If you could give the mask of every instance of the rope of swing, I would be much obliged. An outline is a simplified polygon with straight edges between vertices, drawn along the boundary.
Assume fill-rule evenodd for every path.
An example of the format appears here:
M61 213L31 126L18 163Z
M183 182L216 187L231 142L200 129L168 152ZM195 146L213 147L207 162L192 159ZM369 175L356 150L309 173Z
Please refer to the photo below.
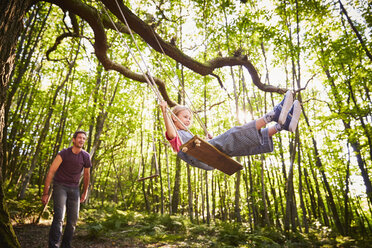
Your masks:
M198 115L195 107L191 100L191 99L186 91L186 90L183 89L182 92L181 91L174 83L171 79L169 75L162 65L158 59L157 60L160 66L167 76L169 80L179 93L183 93L185 94L185 95L188 100L189 104L186 101L186 103L188 106L192 111L196 117L197 120L199 124L203 129L206 136L208 133L208 131L206 126L201 119L199 115ZM153 29L151 29L153 35L155 39L163 54L165 54L165 52ZM174 75L176 75L178 82L181 86L181 80L176 72L172 66L170 67ZM171 63L168 57L166 55L165 58L167 60L168 64L172 64ZM150 46L148 45L150 44L146 43L148 47ZM190 106L191 104L191 108Z
M116 3L123 19L124 20L126 25L135 45L143 63L147 70L147 75L144 71L140 64L137 60L132 50L129 46L125 40L123 40L126 47L129 51L135 62L139 68L145 79L152 90L155 94L159 103L164 100L163 99L159 91L156 86L156 84L143 57L141 52L135 39L132 31L117 1L115 0ZM179 121L182 126L192 135L194 136L191 131L187 128L171 110L167 106L167 114L170 113L175 119ZM105 7L103 7L104 10L118 33L120 33L119 29L118 28L108 13ZM177 129L174 124L175 123L171 122L174 128ZM121 35L120 38L122 39Z

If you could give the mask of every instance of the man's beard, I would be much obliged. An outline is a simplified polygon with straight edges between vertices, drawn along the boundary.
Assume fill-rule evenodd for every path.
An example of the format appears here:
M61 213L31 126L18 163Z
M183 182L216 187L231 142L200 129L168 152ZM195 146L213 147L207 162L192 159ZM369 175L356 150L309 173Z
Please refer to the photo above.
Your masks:
M82 148L84 144L80 145L79 143L74 143L74 146L78 148Z

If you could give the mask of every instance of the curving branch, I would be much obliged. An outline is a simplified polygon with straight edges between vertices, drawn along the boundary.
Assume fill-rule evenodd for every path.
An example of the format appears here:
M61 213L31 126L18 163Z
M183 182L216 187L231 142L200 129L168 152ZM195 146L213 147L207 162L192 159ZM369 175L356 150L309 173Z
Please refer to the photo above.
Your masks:
M58 46L62 41L64 38L71 37L80 37L80 35L76 33L62 33L64 34L60 35L57 37L53 46L47 50L46 55L48 61L58 61L55 59L51 59L49 54L56 50Z
M247 69L251 76L253 83L260 89L267 92L285 93L286 89L264 84L261 82L257 71L251 62L245 57L219 57L204 63L198 61L185 54L174 45L165 41L154 31L152 27L143 21L133 13L125 6L121 0L100 0L118 20L117 24L121 23L119 32L128 33L126 22L132 31L137 34L156 51L164 54L170 57L179 63L187 67L196 73L204 76L208 75L217 76L213 73L215 69L227 66L243 66ZM128 68L110 59L107 54L108 46L106 33L106 29L116 29L114 25L107 16L100 13L94 8L81 2L80 0L45 0L51 3L55 4L64 10L67 10L79 16L84 20L88 22L94 33L94 44L95 54L106 70L114 70L129 78L137 81L146 83L146 79L144 75L133 72ZM169 98L164 81L158 78L153 78L161 94L171 107L177 104ZM222 85L221 79L219 82Z

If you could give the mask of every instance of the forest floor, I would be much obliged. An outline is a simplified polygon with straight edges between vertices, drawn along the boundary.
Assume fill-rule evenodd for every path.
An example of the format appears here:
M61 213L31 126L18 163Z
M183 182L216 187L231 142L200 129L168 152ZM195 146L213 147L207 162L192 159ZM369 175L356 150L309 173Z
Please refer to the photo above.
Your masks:
M278 248L282 247L293 248L309 248L328 247L357 248L371 247L372 237L364 236L354 238L333 233L330 228L322 227L312 227L309 233L292 232L285 235L279 230L272 228L258 228L253 232L248 232L246 223L239 224L224 222L219 222L210 224L196 223L191 223L187 217L138 213L138 212L117 210L105 213L101 210L89 209L81 212L82 216L78 223L71 247L78 248L153 248L202 248L211 247L215 248L256 247L263 247ZM30 224L35 220L19 223L13 222L13 227L20 243L22 248L48 248L48 235L51 223L51 218L41 219L39 224Z
M97 239L91 239L88 235L86 231L78 226L75 233L73 240L72 247L77 248L147 248L156 247L169 248L178 247L178 245L170 245L162 243L150 244L144 244L132 239L121 239L123 240L116 239L114 240L102 237ZM13 226L15 232L20 243L22 248L48 248L48 235L51 223L47 222L44 222L39 224L18 224Z

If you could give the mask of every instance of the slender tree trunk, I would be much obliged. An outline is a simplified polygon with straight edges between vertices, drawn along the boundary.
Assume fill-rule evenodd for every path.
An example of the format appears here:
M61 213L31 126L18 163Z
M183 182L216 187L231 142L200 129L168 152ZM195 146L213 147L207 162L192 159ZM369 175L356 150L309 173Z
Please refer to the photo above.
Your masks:
M270 178L269 171L268 174L268 181L270 186L270 190L273 197L274 205L274 209L275 213L273 217L273 221L277 228L281 229L280 217L278 204L279 200L279 199L277 196L276 190L274 184L271 182L274 181ZM271 169L272 178L274 179L275 178L273 169ZM275 222L274 222L274 218L275 218Z
M102 83L102 74L103 68L102 64L98 63L97 67L96 76L96 81L95 79L96 84L92 94L93 94L93 101L92 106L91 121L89 127L88 137L87 142L87 150L91 155L91 148L94 141L93 137L92 139L94 132L94 128L96 121L96 115L97 103L99 95L98 95L101 83Z
M266 192L264 176L264 156L265 155L261 154L261 174L261 186L262 202L264 210L264 216L265 224L266 226L270 226L270 218L269 220L268 210L266 202Z
M178 207L180 199L181 173L181 161L179 157L177 157L176 160L176 164L175 168L176 172L175 174L173 191L172 202L172 214L176 214L178 211Z
M346 172L345 184L344 201L344 210L345 228L345 233L349 233L350 226L349 215L349 197L348 199L349 193L349 189L350 171L350 152L349 143L348 145L348 158Z
M162 144L160 139L158 139L158 171L159 175L160 191L160 196L161 212L162 216L165 212L165 200L163 184L162 165L162 158L161 160L162 154L162 148L161 150ZM157 111L157 120L159 124L159 111ZM157 129L159 132L159 126L158 124Z
M311 212L313 215L313 219L317 219L318 217L316 202L315 197L315 193L312 185L310 185L309 180L310 180L309 175L306 168L304 170L304 174L307 191L307 194L308 192L310 198ZM309 214L311 217L310 211Z
M289 231L291 227L292 231L296 231L297 227L295 220L295 209L296 207L294 202L294 198L293 175L293 166L295 153L293 150L295 149L290 149L292 150L291 155L291 159L290 166L288 174L288 178L286 184L286 211L284 223L285 231Z
M194 182L195 187L194 192L194 200L195 198L194 210L195 214L193 215L195 216L194 220L198 225L199 223L199 201L198 186L198 182L197 184L198 180L197 178L198 174L197 176L198 173L194 173L194 180L195 184Z
M243 169L243 176L245 188L246 194L246 205L248 209L248 223L250 227L250 230L253 230L253 217L252 212L251 199L252 195L250 193L248 177L248 169L247 171L248 165L247 167L244 171ZM250 164L250 160L248 157L247 161L248 160L247 164L249 165Z
M147 192L146 191L146 183L144 179L141 184L142 186L142 191L143 193L146 210L149 214L150 212L150 205ZM143 154L143 134L141 134L141 163L142 173L142 177L145 177L145 171L146 163L145 158Z
M330 221L328 217L328 212L323 200L318 181L318 177L316 176L315 172L312 167L311 170L313 178L315 184L316 192L318 200L318 214L319 218L321 215L323 218L323 224L326 226L330 226Z
M174 181L173 193L171 207L172 205L172 214L176 214L178 211L178 207L180 200L181 180L181 167L182 163L179 157L177 155L176 161L176 165L175 169L176 171ZM179 69L179 64L177 62L177 69L181 70L181 75L180 86L182 90L178 92L178 103L182 103L184 105L185 98L184 77L184 68L181 64L180 68ZM182 42L182 25L180 25L180 35L181 37L180 39ZM180 46L181 47L182 47L182 43L181 41ZM182 12L181 8L179 12Z
M211 174L212 178L211 185L212 203L212 217L214 221L216 218L216 182L215 177L213 171L211 172L212 176Z
M167 175L168 191L168 195L169 209L169 213L171 216L172 212L172 196L171 191L172 193L171 186L170 175L169 166L170 168L169 164L168 149L166 146L165 148L166 163L167 167Z
M284 197L285 196L282 196L286 194L282 193L282 188L284 187L278 187L279 196L280 208L282 215L283 216L285 215L284 206L284 202L283 204ZM284 184L279 172L276 173L276 178L279 185L283 185Z
M249 186L250 192L249 190L250 198L250 204L252 208L253 223L253 227L252 230L256 228L258 225L258 219L256 206L255 201L256 201L254 195L254 187L252 169L252 165L250 157L248 161L249 180Z
M205 196L204 189L205 189L203 184L205 181L204 177L203 176L203 171L201 170L200 169L198 174L199 178L200 186L201 199L202 203L201 201L201 212L200 210L202 217L203 223L205 223L206 222L205 217Z
M305 205L303 193L302 176L301 160L300 145L300 141L298 144L298 163L299 181L299 188L300 204L302 212L302 223L305 228L305 233L309 233L309 229L307 217L307 213Z
M101 110L97 118L96 123L93 145L90 151L90 155L94 160L95 151L99 148L100 144L100 138L102 134L105 122L107 118L108 114L108 112L102 104L100 107ZM110 99L107 105L108 107L112 106L113 102L114 102L117 91L121 83L117 82L113 91ZM107 87L107 83L110 81L106 81L106 86L104 87Z
M218 181L220 200L221 217L221 218L224 222L227 218L226 208L226 204L225 199L226 199L225 192L223 189L221 181L221 177L218 177ZM223 175L224 177L226 176L224 175Z
M190 221L193 222L193 196L191 180L191 173L190 166L191 165L187 164L187 174L188 192L188 209Z
M141 137L140 143L141 165L140 165L142 169L142 177L145 177L145 163L146 165L144 154L144 134L143 125L141 125L141 132L140 139ZM142 191L144 198L146 210L149 214L150 212L150 207L148 198L145 187L145 181L144 179L141 183L142 187ZM141 119L140 123L144 123L143 111L144 109L144 101L142 101L141 110L142 108L141 115Z
M371 61L372 61L372 55L368 49L362 37L355 26L354 25L348 14L341 1L342 0L338 0L340 7L341 10L344 15L345 15L350 26L356 35L363 49L366 53L366 54Z
M117 188L119 189L121 197L120 202L123 202L125 206L126 201L123 190L121 183L121 175L120 175L117 167L115 161L115 157L112 149L111 160L113 161L111 161L115 174L117 181Z
M208 175L208 171L204 171L205 175L205 193L206 197L205 198L206 204L206 208L207 214L206 212L207 219L207 223L209 226L210 222L210 213L209 196L209 190Z

